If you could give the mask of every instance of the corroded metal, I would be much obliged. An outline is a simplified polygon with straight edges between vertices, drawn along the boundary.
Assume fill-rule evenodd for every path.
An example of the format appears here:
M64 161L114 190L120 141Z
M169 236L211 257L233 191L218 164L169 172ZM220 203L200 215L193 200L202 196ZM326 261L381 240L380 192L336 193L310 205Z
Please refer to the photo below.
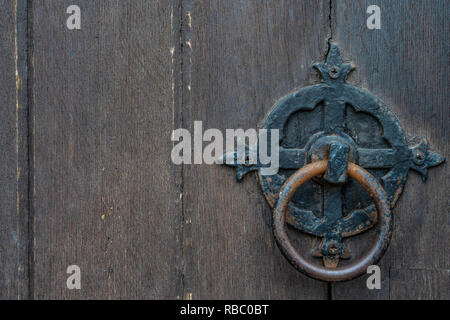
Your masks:
M347 76L354 69L352 65L343 63L338 47L332 44L326 62L314 64L324 79L322 83L300 89L280 100L266 118L264 129L278 129L280 136L280 173L268 176L261 174L262 165L258 163L251 165L239 164L237 160L237 152L225 155L227 165L236 167L238 181L251 171L258 171L259 180L265 196L270 206L277 212L277 202L287 191L283 186L300 172L304 172L302 168L310 164L327 163L326 167L314 176L313 183L320 186L323 197L323 201L315 201L314 195L296 195L289 204L283 201L288 211L280 221L308 234L323 238L321 245L313 251L313 256L322 258L324 266L306 267L306 260L296 252L286 249L287 242L275 232L280 226L274 228L275 235L280 248L295 267L312 277L329 281L338 281L351 279L365 271L358 267L355 273L354 266L362 266L361 262L352 263L344 269L338 269L339 259L350 259L350 254L343 245L343 238L357 235L375 226L381 211L373 192L373 188L382 193L390 209L394 208L402 192L410 169L417 171L426 180L428 168L438 165L444 161L444 157L430 148L424 139L414 146L410 146L396 116L383 102L367 91L346 83ZM283 142L290 139L286 134L289 120L301 112L313 112L320 109L321 125L317 130L308 130L313 133L302 147L286 147ZM384 147L379 146L381 142L377 141L361 143L360 133L350 128L346 113L349 108L355 113L367 115L375 120L381 129L381 139ZM363 207L356 207L344 213L344 207L350 205L343 202L343 194L348 191L346 187L350 182L347 175L354 177L369 193L375 204L368 203ZM367 188L367 183L360 178L367 175L365 170L385 172L381 176L371 179L378 182ZM359 203L360 191L356 190L350 193L349 198L355 199L350 203ZM374 264L380 258L384 250L372 255L369 260ZM316 206L321 206L322 216L318 215ZM317 187L309 186L309 191L317 191ZM387 248L389 236L383 240ZM377 228L379 240L382 229ZM309 127L311 123L305 122L302 126ZM362 173L354 168L364 168ZM251 149L246 146L247 152Z
M306 260L294 247L287 234L285 224L286 213L289 203L297 189L307 181L320 174L324 174L327 169L328 160L320 160L307 165L300 169L287 180L281 189L278 201L273 216L273 231L278 244L284 255L294 267L312 277L325 281L341 281L350 279L363 273L369 265L376 263L388 247L392 232L392 216L386 193L377 180L364 169L350 162L348 164L348 175L358 181L370 195L374 201L379 214L377 238L368 253L361 258L342 268L336 268L342 252L342 239L340 230L347 228L351 223L343 217L333 216L325 218L318 231L326 238L321 249L325 258L325 267L319 266Z

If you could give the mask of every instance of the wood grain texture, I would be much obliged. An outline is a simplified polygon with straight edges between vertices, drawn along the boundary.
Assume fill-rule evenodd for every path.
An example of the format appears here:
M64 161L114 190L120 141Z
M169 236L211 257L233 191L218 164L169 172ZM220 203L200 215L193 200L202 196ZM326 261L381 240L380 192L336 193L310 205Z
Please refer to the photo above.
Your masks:
M449 269L440 269L436 268L430 269L413 269L403 268L396 270L391 270L390 277L391 277L390 286L390 299L415 300L448 300L450 293L450 273Z
M426 136L432 147L449 159L448 44L450 2L443 0L385 0L381 1L325 0L154 0L76 1L82 11L82 30L70 32L65 25L69 1L0 1L0 104L2 119L0 130L0 299L163 299L450 299L450 224L448 163L430 170L426 184L416 172L411 172L402 197L394 211L394 232L390 248L380 262L383 289L370 291L366 286L367 275L349 282L329 285L308 278L291 267L278 250L272 235L270 209L253 174L237 183L234 170L223 166L194 165L174 166L170 160L172 130L183 126L193 132L193 121L203 120L203 129L259 128L274 103L288 93L321 80L311 64L325 58L329 38L340 45L345 58L358 66L348 81L372 92L392 108L407 134ZM82 290L66 289L66 268L74 263L82 268ZM367 7L375 3L382 8L382 30L367 30ZM373 231L346 242L353 254L362 254L374 235ZM302 234L294 240L303 253L311 250L318 240Z
M333 0L333 39L340 45L346 57L358 66L349 81L370 91L384 101L397 115L404 130L410 135L419 135L427 138L433 148L449 159L450 155L449 143L448 56L449 13L450 5L448 1L395 0L369 1ZM449 185L448 163L430 170L426 184L418 174L411 171L402 197L394 211L394 230L390 247L380 263L383 281L382 290L369 291L366 287L366 277L347 283L333 285L332 299L392 299L408 297L412 299L425 298L450 298L448 272L450 268L450 253L448 249L450 242L448 191ZM366 26L367 6L378 4L381 9L381 30L368 30ZM359 244L354 243L352 247L358 249Z
M0 21L0 112L1 116L0 135L0 299L23 299L28 297L28 193L27 128L27 69L26 65L27 57L26 53L27 39L27 13L26 6L23 2L2 0L0 4L0 13L2 17Z
M324 58L327 47L329 1L215 1L183 1L182 37L183 41L183 92L182 101L183 123L192 133L194 120L203 121L203 128L233 129L259 128L266 114L277 100L298 87L304 86L318 80L312 65L315 60ZM234 170L220 165L186 165L184 169L184 190L185 294L186 299L322 299L327 297L327 285L310 279L296 271L281 254L274 241L271 228L271 210L266 202L254 175L248 175L241 184L236 181Z
M34 170L35 174L34 197L34 299L88 299L107 298L144 299L179 298L182 291L181 203L177 177L181 171L173 165L170 159L171 143L170 137L174 125L175 85L176 64L172 53L179 40L176 23L177 1L97 1L79 0L78 4L82 12L81 30L69 31L65 25L67 17L66 10L72 1L38 1L33 3L34 51L33 59L34 69ZM73 263L81 268L82 290L66 289L67 267Z

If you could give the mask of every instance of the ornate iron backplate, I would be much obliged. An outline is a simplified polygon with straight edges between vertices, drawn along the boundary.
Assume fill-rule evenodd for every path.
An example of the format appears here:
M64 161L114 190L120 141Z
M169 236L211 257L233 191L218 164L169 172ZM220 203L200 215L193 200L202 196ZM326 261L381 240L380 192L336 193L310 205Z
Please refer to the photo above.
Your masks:
M267 117L264 125L264 129L278 129L280 136L280 170L277 174L266 176L261 174L261 165L237 164L237 151L224 156L226 164L236 167L238 180L251 171L258 171L259 180L266 199L272 208L276 210L278 198L284 193L283 186L292 174L306 165L323 160L328 160L326 173L305 184L300 192L296 192L289 205L285 221L291 226L301 231L324 239L319 247L312 254L323 259L324 268L321 276L307 270L296 262L275 233L279 245L291 263L301 271L314 278L330 281L347 280L356 276L353 272L350 276L325 276L328 270L338 269L339 259L349 259L350 253L343 247L343 238L359 234L373 227L377 222L377 209L368 195L355 182L348 179L347 174L349 161L367 170L376 177L387 198L390 208L394 208L402 192L410 169L417 171L426 179L427 169L443 162L445 157L430 149L424 138L414 146L410 146L396 116L382 101L367 91L346 83L347 76L354 69L352 65L343 63L338 47L332 43L326 62L315 64L323 79L322 83L304 88L290 94L277 103Z

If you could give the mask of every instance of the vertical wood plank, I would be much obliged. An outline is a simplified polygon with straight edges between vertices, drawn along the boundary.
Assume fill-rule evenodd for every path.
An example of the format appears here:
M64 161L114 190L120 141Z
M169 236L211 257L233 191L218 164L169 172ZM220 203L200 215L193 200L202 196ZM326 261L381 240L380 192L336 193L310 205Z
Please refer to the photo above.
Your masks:
M333 39L338 42L347 58L352 60L358 66L349 81L367 89L386 102L398 117L405 131L410 135L420 135L427 138L433 148L449 159L450 154L448 138L449 133L448 64L448 45L449 23L448 18L450 3L446 1L422 1L418 0L398 1L393 0L369 1L333 0L334 14L333 14L334 26ZM337 299L365 299L378 298L382 299L408 297L413 299L422 297L433 298L449 298L449 290L448 271L450 267L450 254L448 248L450 244L449 227L448 193L449 183L448 164L430 170L428 179L425 184L417 173L411 171L402 197L393 212L394 218L394 229L392 241L387 253L380 263L383 281L382 290L369 291L366 287L366 277L347 283L333 285L332 298ZM381 30L370 30L366 27L367 11L368 5L378 5L381 9ZM409 292L407 296L401 284L407 283Z
M390 299L417 300L448 300L450 292L450 269L414 269L402 268L404 269L391 270L390 293Z
M2 17L0 21L0 112L1 116L0 135L0 289L0 299L23 299L28 297L28 172L27 149L27 56L26 52L27 40L27 9L26 2L0 0L0 13Z
M298 87L304 86L318 80L312 66L315 59L323 59L327 48L329 1L259 1L215 1L183 1L182 37L183 41L183 85L182 107L184 127L193 132L193 121L203 121L203 129L216 128L221 130L243 128L259 128L266 114L277 100ZM217 165L185 165L184 170L184 187L185 299L219 299L223 298L242 299L320 299L328 297L326 284L310 279L296 271L282 256L274 241L271 228L271 211L254 176L248 175L241 184L236 181L234 170Z
M175 299L181 296L182 282L181 202L178 187L180 170L170 162L171 143L170 138L174 122L176 74L173 52L179 42L178 19L178 1L137 1L133 0L97 1L80 0L75 3L81 7L81 30L70 31L66 27L66 9L73 1L38 1L33 3L34 26L34 126L35 130L34 159L35 182L34 197L34 277L35 299L75 299L120 298L133 299L162 298ZM78 265L81 269L81 290L67 290L66 285L68 265Z

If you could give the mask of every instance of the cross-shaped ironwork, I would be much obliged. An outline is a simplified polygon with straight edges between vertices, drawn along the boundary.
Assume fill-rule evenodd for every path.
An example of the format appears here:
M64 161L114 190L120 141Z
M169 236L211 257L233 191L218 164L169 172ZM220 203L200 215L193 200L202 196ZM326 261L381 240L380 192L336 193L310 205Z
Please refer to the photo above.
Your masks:
M340 258L348 258L349 254L343 247L342 239L362 232L373 226L377 218L377 212L374 205L353 211L344 218L342 208L342 185L347 179L346 173L347 161L353 161L365 169L390 169L389 173L382 178L382 184L393 208L400 195L410 168L419 172L426 178L428 168L438 165L445 160L440 154L431 150L425 140L410 148L395 115L378 98L363 90L346 83L347 76L355 68L350 64L344 64L338 47L334 43L330 48L326 62L314 65L322 75L323 83L305 88L284 98L268 117L264 129L280 129L280 140L283 139L283 129L289 117L295 112L301 110L312 110L320 104L324 106L323 131L314 138L312 144L302 149L279 147L279 169L299 169L309 162L316 160L328 159L328 169L323 181L323 217L319 218L310 211L298 208L290 204L290 215L287 220L295 228L313 235L324 238L320 247L313 255L323 257L325 266L336 267ZM345 111L348 104L358 111L368 113L376 118L383 129L383 136L391 148L371 149L357 147L346 133ZM255 164L238 163L237 151L224 156L225 164L236 167L238 180L242 179L245 174L263 167L259 162ZM278 192L285 179L280 174L261 178L263 188L266 194ZM313 144L321 139L325 141L326 149L321 155L323 159L313 159L310 154L319 153ZM246 152L249 152L249 147L245 146Z

